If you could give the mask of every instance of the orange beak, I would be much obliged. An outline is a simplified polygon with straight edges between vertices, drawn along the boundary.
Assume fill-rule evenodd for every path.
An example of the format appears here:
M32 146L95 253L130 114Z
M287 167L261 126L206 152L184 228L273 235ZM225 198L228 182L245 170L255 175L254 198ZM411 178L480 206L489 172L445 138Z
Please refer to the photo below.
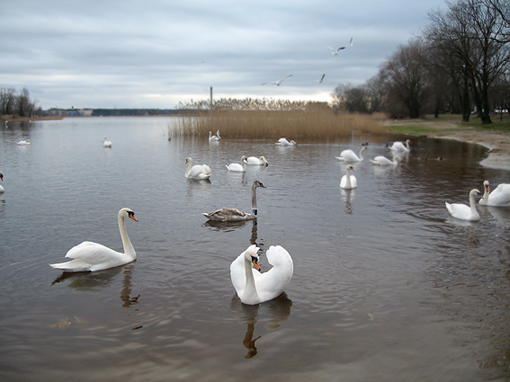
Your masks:
M133 215L129 215L130 218L137 222L138 222L138 219Z
M260 272L261 270L261 268L258 262L257 258L253 257L252 258L252 262L255 268Z

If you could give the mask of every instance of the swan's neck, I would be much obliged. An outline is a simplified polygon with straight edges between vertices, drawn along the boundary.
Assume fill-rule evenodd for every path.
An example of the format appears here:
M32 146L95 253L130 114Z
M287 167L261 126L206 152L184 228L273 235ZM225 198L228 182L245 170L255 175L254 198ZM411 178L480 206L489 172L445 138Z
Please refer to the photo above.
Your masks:
M124 217L119 216L118 221L119 229L123 246L125 254L133 258L136 258L136 253L128 235L124 220Z
M470 201L470 205L471 213L474 214L478 215L478 213L476 209L475 195L474 194L470 194L469 201Z
M365 159L363 157L363 153L364 149L363 147L360 151L359 156L360 160L361 160Z
M257 215L257 210L258 210L257 206L256 193L256 186L254 185L252 185L252 210L254 215Z
M186 176L188 175L191 169L192 165L192 159L189 159L188 162L188 166L186 172Z
M250 302L255 299L258 299L258 296L255 284L252 267L251 263L245 255L244 259L245 263L245 273L246 283L243 295L243 300Z
M484 199L487 204L489 201L490 191L489 187L485 187L484 185L484 194L482 198Z
M352 187L351 183L350 174L350 170L348 169L346 169L346 185L347 185L349 189L350 188Z

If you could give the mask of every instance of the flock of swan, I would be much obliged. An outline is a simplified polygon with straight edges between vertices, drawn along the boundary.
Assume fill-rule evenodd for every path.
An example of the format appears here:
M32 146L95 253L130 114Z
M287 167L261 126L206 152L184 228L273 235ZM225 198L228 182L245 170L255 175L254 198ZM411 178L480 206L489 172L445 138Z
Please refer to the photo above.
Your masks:
M292 258L286 249L279 245L269 247L266 253L266 257L272 268L263 273L259 264L259 248L255 245L251 245L230 264L231 282L242 303L249 305L254 305L277 298L284 290L291 280L293 273L293 263ZM52 268L61 270L65 272L88 272L104 270L124 265L136 260L136 252L130 240L125 223L126 218L139 222L131 208L121 208L117 214L118 225L124 252L118 252L98 243L86 241L70 249L64 257L71 259L65 262L50 264ZM256 188L265 188L261 181L255 180L252 185L252 213L247 213L237 208L222 208L203 214L208 220L227 222L244 221L257 219ZM190 157L185 160L188 166L185 174L186 178L199 179L209 179L212 172L208 165L192 165L192 158ZM264 157L249 157L243 156L241 160L244 165L269 165ZM231 171L237 171L233 169L239 164L232 164L226 167ZM285 140L289 146L296 143ZM215 136L220 140L219 131ZM3 181L3 175L0 171L0 177ZM282 144L282 139L278 142Z
M230 264L231 281L242 304L253 305L274 299L282 293L292 278L293 272L293 262L289 252L279 245L270 246L266 253L266 258L273 268L262 273L259 263L259 248L255 245L251 245ZM50 267L68 272L84 272L104 270L124 265L136 260L136 252L129 238L125 223L126 218L139 222L131 208L123 208L118 211L117 220L123 248L123 252L118 252L98 243L85 241L69 250L65 256L72 260L64 262L51 264ZM203 214L209 220L225 222L245 221L257 219L256 189L266 187L256 179L251 186L252 206L252 213L247 213L237 208L222 208ZM484 181L484 193L478 204L487 206L510 207L510 184L500 184L491 194L489 181ZM451 215L458 219L474 221L481 219L476 209L475 197L482 194L476 189L469 192L469 206L457 203L452 204L445 202L446 207ZM394 155L393 160L377 155L371 162L375 165L398 165L402 160L397 154L410 152L409 139L405 142L394 142L390 147ZM188 157L186 161L188 167L185 173L186 178L197 179L209 179L213 170L207 165L192 165L192 158ZM227 166L228 171L245 171L245 165L267 166L269 162L263 157L249 157L243 156L240 164L234 163ZM349 190L357 187L357 178L349 173L355 169L350 163L345 166L346 174L341 178L340 187ZM357 156L352 150L344 150L337 159L347 162L359 162L364 160L363 153L368 148L364 145ZM297 144L282 137L275 145L292 146ZM218 131L215 135L217 140L221 139ZM3 174L0 170L0 180L3 180ZM0 186L0 192L4 192L4 188Z
M469 193L469 205L458 203L451 204L445 201L445 205L450 215L457 219L471 221L477 221L481 219L476 207L475 197L480 196L479 205L495 207L510 207L510 184L503 183L498 185L496 189L490 192L490 184L488 180L483 181L484 189L483 196L478 189L472 189ZM394 155L393 161L383 156L376 156L371 162L375 165L397 165L402 162L402 158L396 154L407 153L411 150L409 139L404 142L394 142L388 146ZM354 171L352 164L345 167L346 174L341 178L340 187L347 190L357 188L357 178L349 173ZM336 157L339 160L347 162L360 162L364 160L363 153L368 148L364 145L357 156L352 150L345 150L341 152L340 156ZM444 158L440 157L437 159L441 160Z

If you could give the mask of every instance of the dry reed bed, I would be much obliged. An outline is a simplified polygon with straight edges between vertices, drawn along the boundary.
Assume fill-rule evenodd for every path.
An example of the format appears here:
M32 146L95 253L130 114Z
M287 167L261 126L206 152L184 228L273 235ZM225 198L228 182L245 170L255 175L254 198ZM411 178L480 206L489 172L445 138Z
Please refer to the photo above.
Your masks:
M174 131L174 135L188 137L201 137L208 136L209 131L215 132L219 130L222 137L232 139L277 139L281 137L302 141L329 140L365 134L383 134L386 130L383 124L384 115L374 115L348 114L344 113L336 114L326 103L300 102L262 99L230 100L223 99L215 102L211 109L209 102L203 101L179 106L184 109L195 110L194 114L181 116Z

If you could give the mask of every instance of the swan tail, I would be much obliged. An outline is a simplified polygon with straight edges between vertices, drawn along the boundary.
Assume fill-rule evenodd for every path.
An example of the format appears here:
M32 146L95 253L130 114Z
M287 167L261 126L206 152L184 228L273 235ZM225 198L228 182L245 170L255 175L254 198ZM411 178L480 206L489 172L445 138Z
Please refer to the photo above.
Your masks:
M60 263L49 264L52 268L62 270L68 272L83 272L90 271L91 269L91 264L87 262L80 259L74 259L74 260L66 262Z

